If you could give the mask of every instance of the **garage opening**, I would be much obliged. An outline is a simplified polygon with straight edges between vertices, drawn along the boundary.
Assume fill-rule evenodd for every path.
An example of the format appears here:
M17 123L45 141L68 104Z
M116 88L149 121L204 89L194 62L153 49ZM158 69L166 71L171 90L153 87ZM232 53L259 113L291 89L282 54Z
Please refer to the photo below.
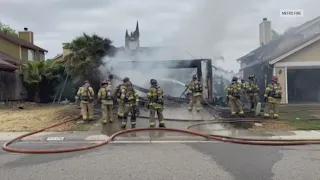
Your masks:
M287 71L287 75L288 99L288 103L292 104L293 103L313 103L320 102L320 68L316 69L288 69Z

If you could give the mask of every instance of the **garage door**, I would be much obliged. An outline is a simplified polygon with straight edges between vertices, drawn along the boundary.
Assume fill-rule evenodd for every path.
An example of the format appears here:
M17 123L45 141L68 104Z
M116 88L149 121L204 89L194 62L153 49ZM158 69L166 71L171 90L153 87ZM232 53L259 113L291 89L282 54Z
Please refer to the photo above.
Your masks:
M288 103L307 103L320 102L320 69L288 69L287 73L288 97Z

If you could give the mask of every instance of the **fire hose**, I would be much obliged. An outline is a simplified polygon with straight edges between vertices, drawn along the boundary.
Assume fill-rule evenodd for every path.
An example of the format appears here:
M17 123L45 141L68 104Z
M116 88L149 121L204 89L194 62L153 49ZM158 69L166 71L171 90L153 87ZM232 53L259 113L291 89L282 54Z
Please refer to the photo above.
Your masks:
M43 128L32 132L27 133L10 140L3 144L2 149L5 151L17 153L37 154L58 153L62 153L78 151L87 150L99 147L107 144L114 140L117 137L121 135L134 132L149 131L163 131L178 132L205 138L208 140L212 140L233 143L239 144L258 145L278 146L293 145L301 145L316 144L320 144L320 139L312 139L297 140L295 139L289 140L267 139L269 140L261 139L248 139L232 137L211 134L207 134L188 130L189 128L206 124L215 123L221 123L244 122L248 122L251 120L230 121L226 121L220 122L222 121L209 122L197 124L187 127L187 129L165 128L140 128L123 130L113 134L105 140L101 142L89 145L71 148L57 149L21 149L9 147L12 144L26 137L42 132L51 128L59 126L63 124L70 123L80 118L78 117L72 119ZM251 122L255 122L252 119Z
M57 124L52 125L38 130L24 134L6 142L3 144L2 148L4 151L17 153L38 154L58 153L62 153L78 151L87 150L95 148L100 147L109 143L119 136L125 134L134 132L151 131L163 131L178 132L195 136L202 137L208 140L226 142L239 144L258 145L276 146L297 145L320 144L320 139L305 139L301 140L293 139L288 139L284 140L278 139L250 139L233 137L217 135L213 134L207 134L199 132L189 130L190 128L203 125L218 123L226 123L249 122L261 122L258 120L246 120L242 119L229 121L227 120L222 121L204 120L200 120L201 122L205 121L207 122L195 124L190 126L185 129L167 128L138 128L132 129L122 130L113 134L106 139L98 143L77 147L72 148L54 149L21 149L9 147L12 144L21 140L26 137L39 133L44 131L64 124L73 122L81 117L76 117ZM194 120L187 120L169 119L165 119L171 121L194 121ZM145 116L137 116L143 118L148 118ZM210 107L215 108L211 106L206 100L206 102ZM198 122L200 121L196 120Z

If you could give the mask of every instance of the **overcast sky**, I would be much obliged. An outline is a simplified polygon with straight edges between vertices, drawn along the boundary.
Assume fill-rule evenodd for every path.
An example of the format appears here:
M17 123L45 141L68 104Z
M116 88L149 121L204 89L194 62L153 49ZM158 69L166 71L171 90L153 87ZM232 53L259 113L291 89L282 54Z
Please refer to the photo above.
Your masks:
M297 26L320 15L319 7L320 0L210 0L88 0L0 0L0 21L18 30L27 27L35 33L35 44L50 51L45 58L51 58L63 51L61 43L67 42L83 32L94 33L110 38L116 46L124 46L125 29L134 30L136 21L139 20L141 38L140 39L141 46L177 46L186 50L196 57L210 58L221 55L225 57L225 61L217 63L225 69L236 70L240 67L236 60L257 47L259 43L258 34L258 26L264 16L272 21L272 28L281 33L290 26ZM295 18L288 18L280 17L280 9L303 9L305 17Z

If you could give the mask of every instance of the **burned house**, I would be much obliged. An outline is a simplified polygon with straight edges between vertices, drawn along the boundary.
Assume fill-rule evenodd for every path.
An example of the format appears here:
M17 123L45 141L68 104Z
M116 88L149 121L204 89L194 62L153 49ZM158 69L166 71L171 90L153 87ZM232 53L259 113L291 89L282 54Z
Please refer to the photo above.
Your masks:
M183 85L190 82L192 75L197 74L202 80L205 87L203 95L206 99L212 99L213 90L212 89L212 63L211 59L196 58L191 55L185 49L174 47L140 47L140 36L139 23L137 22L134 31L130 32L126 29L124 39L124 46L116 48L116 54L112 57L104 57L105 64L100 68L102 79L107 78L109 73L113 74L121 78L128 76L137 86L144 87L149 87L150 78L155 78L163 83L163 87L167 87L167 93L174 94L173 96L178 96L187 88ZM63 57L70 53L70 50L63 46L63 53L56 56L53 60L63 60ZM157 73L157 69L168 69L164 71ZM114 81L115 85L120 82ZM158 74L163 74L163 76L158 76Z
M283 90L281 104L293 103L316 102L320 101L320 73L320 16L299 26L288 29L284 34L279 35L272 30L271 26L271 22L264 18L259 27L260 46L246 55L236 60L239 62L241 67L240 72L241 76L245 79L251 74L255 74L257 78L257 82L261 90L262 90L260 95L262 99L264 89L270 81L272 75L278 76L281 85Z
M135 28L136 29L132 32L125 31L125 46L117 48L117 52L115 57L110 57L110 62L109 67L112 67L110 72L121 77L127 76L140 87L149 87L149 82L150 78L156 78L166 92L175 97L179 97L186 87L183 85L190 82L192 75L196 74L202 80L205 87L207 87L204 91L203 96L207 99L212 99L212 64L211 59L205 59L192 57L186 50L175 47L140 47L140 36L139 26L138 21Z
M213 70L213 92L215 96L221 97L225 97L226 95L225 88L230 84L232 77L235 73L232 71L228 71L220 67L214 67Z

